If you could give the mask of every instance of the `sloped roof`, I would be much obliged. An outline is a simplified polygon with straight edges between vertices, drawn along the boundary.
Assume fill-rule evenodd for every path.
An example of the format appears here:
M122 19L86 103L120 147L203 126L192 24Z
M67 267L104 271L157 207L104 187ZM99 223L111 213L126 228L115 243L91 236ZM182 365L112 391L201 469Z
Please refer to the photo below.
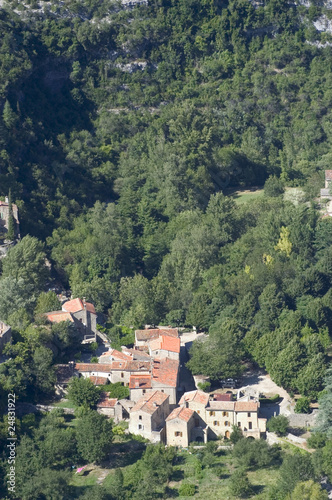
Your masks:
M45 315L49 321L51 321L53 323L59 323L63 321L69 321L74 322L74 320L72 316L69 312L65 312L60 310L61 311L54 311L46 313L45 314Z
M179 366L179 360L173 360L169 358L165 358L163 359L155 359L153 365L152 374L153 378L153 382L156 382L168 386L172 387L176 387L177 383L177 378Z
M151 369L151 365L150 361L144 361L134 360L136 361L131 361L127 362L127 370L135 372L136 371L149 371L149 373Z
M142 375L138 374L140 375L132 375L130 376L129 387L131 389L151 389L151 376L150 374L146 375Z
M178 337L178 329L176 328L167 328L163 329L152 329L136 330L135 333L137 340L146 341L155 338L159 337L160 335L164 335L174 337Z
M57 364L59 365L55 365L55 369L56 373L57 383L61 384L68 383L74 373L73 372L73 366L69 364Z
M110 364L87 363L76 363L75 366L75 370L79 371L80 372L99 372L106 373L111 372L112 368L112 365Z
M160 391L154 391L145 395L141 398L138 401L132 409L131 412L139 411L148 413L148 414L152 415L158 408L161 405L170 397Z
M178 418L186 422L188 422L192 417L194 413L194 411L188 408L182 407L176 407L166 419L166 422L173 420L177 418Z
M107 383L107 379L106 377L96 376L90 376L89 378L93 383L93 384L97 386L98 385L106 385Z
M214 394L213 396L213 400L216 401L232 401L233 397L233 394L227 393L229 394Z
M75 313L80 311L84 309L84 305L82 300L80 298L76 298L68 301L63 304L62 307L63 310L68 312ZM96 314L95 308L93 304L91 303L85 302L86 308L90 313Z
M155 350L166 350L171 352L180 353L180 340L178 337L174 337L166 335L162 334L164 335L160 335L158 338L152 339L149 343L150 349L154 351Z
M196 390L194 391L186 392L181 398L179 402L180 405L186 403L184 402L189 402L193 401L193 402L201 404L205 406L208 404L209 400L209 395L203 392L203 391Z
M115 406L118 400L117 398L109 398L109 393L103 392L101 395L99 402L97 403L97 407L102 408L111 408Z
M233 401L209 401L207 408L208 411L234 411L235 407L235 402Z
M112 358L117 361L122 361L120 360L127 361L131 361L132 359L132 357L131 356L119 351L115 349L112 349L104 353L102 353L100 357L101 359L106 357L111 359L112 361Z
M258 410L258 403L253 401L241 402L237 401L236 403L235 401L235 411L239 412L243 411L244 412L248 412L252 411L253 412L257 412Z

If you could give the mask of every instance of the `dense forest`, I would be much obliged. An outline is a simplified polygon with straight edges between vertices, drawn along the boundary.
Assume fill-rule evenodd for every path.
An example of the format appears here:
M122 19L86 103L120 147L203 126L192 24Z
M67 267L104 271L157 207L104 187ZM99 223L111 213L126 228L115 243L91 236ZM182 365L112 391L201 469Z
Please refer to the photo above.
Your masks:
M0 366L0 393L14 391L21 400L38 401L53 394L54 363L67 361L79 348L79 334L72 325L47 325L39 314L62 307L51 288L60 287L92 302L105 321L104 331L119 345L123 334L129 343L131 329L148 323L190 327L194 326L210 334L192 346L189 369L214 378L240 376L249 361L267 370L276 383L313 401L326 397L324 378L329 363L332 332L332 219L322 217L316 198L324 182L324 170L332 168L332 12L327 2L290 3L283 0L156 0L129 8L117 1L104 0L24 1L8 0L0 3L0 197L10 194L19 208L21 239L0 262L0 319L11 325L15 342L6 349L11 358ZM28 428L22 453L36 453L41 461L46 452L31 441L43 431L44 422ZM245 203L238 203L234 191L264 185L264 195ZM291 187L298 187L301 195L297 200L285 196ZM143 498L129 489L128 498ZM49 464L57 470L63 463Z

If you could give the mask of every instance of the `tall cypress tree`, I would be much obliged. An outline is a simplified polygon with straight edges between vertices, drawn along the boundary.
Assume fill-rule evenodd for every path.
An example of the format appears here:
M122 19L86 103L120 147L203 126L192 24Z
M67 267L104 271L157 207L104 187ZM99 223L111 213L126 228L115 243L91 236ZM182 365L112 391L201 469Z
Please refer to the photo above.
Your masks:
M7 239L11 241L13 241L15 238L15 220L13 215L12 206L12 202L11 189L9 189L9 194L8 198L9 206L9 215L8 224Z

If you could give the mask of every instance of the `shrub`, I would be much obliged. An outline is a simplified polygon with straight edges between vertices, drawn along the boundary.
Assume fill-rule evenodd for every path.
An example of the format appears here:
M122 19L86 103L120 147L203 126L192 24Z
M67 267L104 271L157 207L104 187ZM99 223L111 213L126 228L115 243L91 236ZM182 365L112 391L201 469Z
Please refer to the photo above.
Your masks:
M281 436L286 435L289 422L287 417L283 415L279 415L275 417L271 417L271 418L267 423L267 427L269 431L274 432L279 436Z
M294 411L296 412L294 413L311 413L310 403L310 399L306 397L302 397L297 400Z
M194 484L188 483L183 482L180 487L179 490L179 496L194 496L196 488Z
M252 487L250 483L246 473L243 469L239 469L234 472L231 477L229 487L231 494L237 497L242 498L246 498L252 495L253 493Z
M325 445L327 440L327 436L324 433L320 432L315 432L308 438L307 442L309 447L317 449L319 448L323 448Z
M270 197L277 197L282 195L284 191L284 187L283 183L280 179L275 176L270 176L266 181L264 187L264 195Z
M205 392L209 392L211 387L211 383L206 381L207 382L199 382L198 384L198 388L203 391Z
M129 395L129 388L125 386L123 386L121 382L118 382L113 384L111 383L105 386L104 386L103 390L110 393L109 396L111 398L124 399L128 397Z
M232 432L230 436L230 441L234 444L235 444L241 439L243 439L243 435L241 429L236 426L233 426L232 428Z
M93 363L98 363L99 361L98 357L94 356L92 357L91 358L90 362Z

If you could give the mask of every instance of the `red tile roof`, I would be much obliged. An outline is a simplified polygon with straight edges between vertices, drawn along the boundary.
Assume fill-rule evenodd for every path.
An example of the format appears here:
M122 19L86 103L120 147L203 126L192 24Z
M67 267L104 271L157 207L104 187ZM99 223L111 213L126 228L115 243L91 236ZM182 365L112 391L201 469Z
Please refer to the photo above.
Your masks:
M90 376L89 378L93 383L93 384L97 386L98 385L106 385L108 381L106 377L94 376Z
M258 410L258 403L256 402L250 401L244 402L246 401L238 401L240 402L235 402L235 411L240 412L248 412L252 411L253 412L257 412Z
M155 391L147 394L142 397L138 401L132 409L131 412L140 411L148 413L151 415L170 397L160 391Z
M153 339L149 342L149 346L152 351L157 350L166 350L171 352L180 353L180 339L176 337L172 337L164 334L157 338Z
M77 299L73 299L66 302L62 305L62 309L65 311L73 313L81 311L84 309L84 305L83 301L79 298L75 298ZM96 314L95 308L93 304L87 302L85 303L87 311L91 313Z
M151 329L137 330L135 331L135 335L138 340L145 341L155 338L159 337L160 335L164 335L174 337L178 337L178 329L176 328L166 328L164 329Z
M332 180L332 170L325 170L325 179L328 180Z
M150 372L151 370L151 362L149 361L142 361L134 360L136 361L131 361L127 362L127 370L130 371L134 372L139 371L146 371Z
M182 407L176 407L166 419L166 422L173 420L177 418L178 418L186 422L188 422L192 417L194 413L194 411L188 408Z
M97 402L97 407L102 408L110 408L115 406L118 400L119 399L113 398L109 398L109 393L107 393L103 392L102 394L101 392L101 397L98 403Z
M129 388L132 389L151 389L151 376L150 374L148 375L131 375L130 377Z
M177 383L177 379L179 367L179 360L174 360L167 358L162 359L155 359L153 365L152 375L153 377L153 381L164 385L172 387L176 387Z
M209 400L209 395L205 393L202 391L197 390L195 391L186 392L181 398L179 402L180 405L185 403L186 402L193 402L201 404L205 406L208 404Z
M124 361L128 361L132 360L132 357L131 356L117 350L113 349L112 349L107 352L103 353L102 353L100 357L109 357L111 361L113 359L118 361L122 360Z
M233 397L233 394L214 394L213 396L213 400L216 401L232 401Z
M76 363L75 366L75 370L79 371L80 372L95 372L110 373L112 369L112 365L110 364L87 363L86 363Z
M235 402L231 401L209 401L209 403L206 409L209 411L215 411L213 410L220 411L234 411L235 406Z
M51 312L45 313L45 315L49 321L50 321L53 323L58 323L64 321L69 321L74 322L74 320L69 312L59 311L53 311Z

